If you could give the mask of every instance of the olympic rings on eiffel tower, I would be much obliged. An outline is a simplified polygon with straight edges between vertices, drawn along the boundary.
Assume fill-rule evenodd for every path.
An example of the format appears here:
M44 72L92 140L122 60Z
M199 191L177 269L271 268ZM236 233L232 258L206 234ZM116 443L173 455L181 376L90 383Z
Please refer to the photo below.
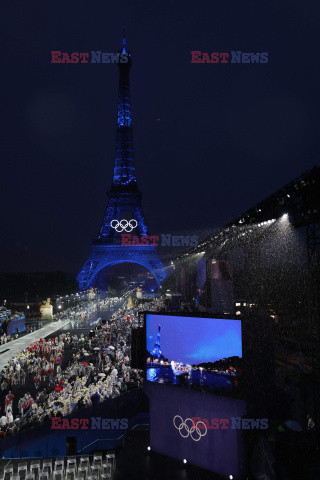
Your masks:
M130 232L135 228L137 227L138 223L135 219L132 219L128 221L124 219L119 221L117 219L113 219L110 223L111 228L113 228L119 233L120 233L124 231L129 233Z

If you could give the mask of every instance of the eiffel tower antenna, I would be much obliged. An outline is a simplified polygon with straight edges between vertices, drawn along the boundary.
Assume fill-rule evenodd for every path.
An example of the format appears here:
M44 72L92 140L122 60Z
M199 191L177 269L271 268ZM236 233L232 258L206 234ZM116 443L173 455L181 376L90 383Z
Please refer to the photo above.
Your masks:
M126 48L126 28L127 27L123 26L123 32L122 47L123 47L122 50L122 54L126 54L127 53Z

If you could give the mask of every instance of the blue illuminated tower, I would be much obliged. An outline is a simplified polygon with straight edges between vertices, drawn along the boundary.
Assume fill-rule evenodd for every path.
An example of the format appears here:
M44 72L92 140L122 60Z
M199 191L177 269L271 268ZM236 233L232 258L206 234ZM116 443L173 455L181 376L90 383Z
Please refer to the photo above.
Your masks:
M156 342L153 349L151 353L153 357L160 358L161 354L160 339L160 333L161 327L159 324L158 329L158 330Z
M107 195L107 205L105 214L98 237L92 244L91 254L77 277L81 289L86 289L93 286L98 273L105 268L119 263L128 262L136 263L145 267L152 273L159 284L166 276L162 263L158 256L155 245L137 245L133 246L121 245L121 234L130 232L131 234L140 236L148 234L142 208L142 195L138 188L135 170L133 143L129 75L132 61L130 53L126 50L126 40L124 34L122 50L118 57L119 79L119 86L116 137L116 144L113 179L111 188ZM134 228L129 227L125 230L116 222L121 222L125 226L130 219Z

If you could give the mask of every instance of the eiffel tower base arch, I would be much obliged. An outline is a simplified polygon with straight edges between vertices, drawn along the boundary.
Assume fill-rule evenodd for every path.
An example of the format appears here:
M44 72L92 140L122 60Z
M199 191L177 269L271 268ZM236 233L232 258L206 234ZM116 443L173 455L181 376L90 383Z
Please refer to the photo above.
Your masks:
M137 245L139 246L107 245L92 245L91 254L83 267L77 278L81 291L92 287L98 274L102 269L121 263L128 262L138 264L146 268L155 278L159 287L166 277L166 273L162 263L157 253L155 246Z

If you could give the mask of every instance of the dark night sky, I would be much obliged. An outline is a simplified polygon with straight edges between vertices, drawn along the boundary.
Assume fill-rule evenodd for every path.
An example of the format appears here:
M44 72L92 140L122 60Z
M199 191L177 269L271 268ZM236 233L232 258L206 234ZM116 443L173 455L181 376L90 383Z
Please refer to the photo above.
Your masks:
M131 87L134 121L134 141L138 184L144 195L144 211L151 233L189 233L223 224L318 162L319 140L319 78L320 8L317 2L289 0L261 2L254 1L238 2L193 1L39 2L25 1L2 2L1 10L3 41L1 49L2 77L2 97L1 200L0 271L51 270L78 271L89 253L91 240L97 235L105 210L105 195L111 184L113 171L118 74L116 66L111 64L51 65L51 50L90 52L95 49L114 53L120 48L123 23L127 26L127 45L132 55ZM190 50L229 52L236 49L246 52L269 52L269 64L190 64Z

